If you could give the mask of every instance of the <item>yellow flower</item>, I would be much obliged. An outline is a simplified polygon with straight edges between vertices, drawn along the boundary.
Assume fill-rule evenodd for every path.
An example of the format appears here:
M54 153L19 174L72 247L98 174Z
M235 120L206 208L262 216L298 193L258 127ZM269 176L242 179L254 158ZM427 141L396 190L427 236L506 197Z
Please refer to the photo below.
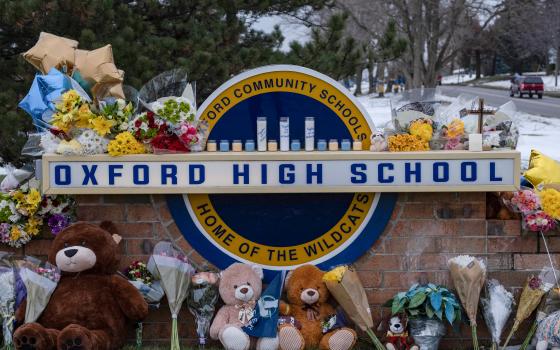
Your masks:
M544 212L552 217L557 220L560 220L560 192L555 189L551 188L547 188L539 192L539 194L541 201L541 205Z
M95 130L100 136L104 136L108 133L109 133L111 128L114 124L114 121L110 120L108 120L102 116L98 116L90 121L93 130Z
M12 198L18 202L23 202L25 197L25 195L19 190L12 193Z
M89 105L84 103L79 108L77 113L77 117L75 121L75 126L78 128L86 128L90 126L90 120L95 117L95 114L91 112Z
M458 119L453 119L449 124L447 127L447 137L450 138L455 138L463 135L464 133L464 123L462 120Z
M389 136L388 141L389 151L394 152L426 151L429 150L429 145L427 141L423 140L420 136L416 135L404 134L398 134L396 135Z
M37 205L41 202L42 198L39 192L36 188L32 188L26 197L26 199L27 203L33 205Z
M108 147L108 153L113 156L116 156L130 154L141 154L146 152L144 145L136 140L133 135L129 132L121 132L116 136L114 140L110 141Z
M18 240L21 237L22 233L18 226L16 225L12 225L10 233L10 240L14 242Z
M42 224L42 220L34 216L29 218L26 224L25 229L25 230L29 235L34 236L38 235L40 231L40 227Z
M323 281L325 282L330 281L337 282L341 282L344 275L348 269L348 267L343 265L335 268L332 270L328 272L323 275Z
M429 124L422 121L415 121L410 124L409 129L411 135L417 135L421 137L424 141L430 141L432 138L433 133L433 129L432 125Z
M80 97L76 90L72 89L70 90L69 90L63 94L62 95L62 101L65 102L79 102L80 98Z

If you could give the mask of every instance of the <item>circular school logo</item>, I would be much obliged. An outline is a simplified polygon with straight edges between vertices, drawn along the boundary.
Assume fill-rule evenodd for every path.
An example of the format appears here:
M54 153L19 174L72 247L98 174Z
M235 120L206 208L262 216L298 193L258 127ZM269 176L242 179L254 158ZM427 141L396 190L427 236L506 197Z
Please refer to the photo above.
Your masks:
M326 269L339 264L351 263L369 249L385 228L393 210L396 198L395 194L365 193L283 193L257 194L256 193L168 195L168 205L176 223L187 240L196 251L219 268L224 268L236 261L259 264L268 270L292 269L300 265L310 263ZM366 112L349 92L334 80L318 72L298 66L276 65L251 70L234 77L216 90L199 108L198 119L208 121L210 140L256 140L257 118L266 117L268 139L278 139L280 117L289 117L290 138L303 140L305 117L313 117L315 121L315 139L360 140L369 149L369 139L373 125ZM314 168L307 172L308 179L317 181L322 175Z

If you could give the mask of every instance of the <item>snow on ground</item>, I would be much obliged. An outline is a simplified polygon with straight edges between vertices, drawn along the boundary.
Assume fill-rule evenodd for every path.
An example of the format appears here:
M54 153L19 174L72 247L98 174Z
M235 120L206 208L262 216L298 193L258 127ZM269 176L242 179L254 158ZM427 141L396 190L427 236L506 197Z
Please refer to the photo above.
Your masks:
M517 112L513 118L519 129L520 135L517 148L521 153L522 168L527 168L528 162L530 155L531 149L536 149L553 158L560 161L560 154L558 144L558 140L560 140L560 119L543 117L520 112ZM391 127L392 104L390 98L377 98L376 95L366 95L358 97L359 102L364 106L370 116L375 127L380 128ZM449 100L448 96L440 96L444 99Z
M442 79L442 85L459 84L464 83L470 81L475 80L475 74L456 73L452 75L443 76Z
M560 76L559 79L559 86L555 86L555 79L554 75L550 75L546 76L541 76L542 79L545 86L545 91L560 91ZM510 81L511 80L507 79L506 80L502 80L483 83L482 85L502 88L509 89L510 85Z

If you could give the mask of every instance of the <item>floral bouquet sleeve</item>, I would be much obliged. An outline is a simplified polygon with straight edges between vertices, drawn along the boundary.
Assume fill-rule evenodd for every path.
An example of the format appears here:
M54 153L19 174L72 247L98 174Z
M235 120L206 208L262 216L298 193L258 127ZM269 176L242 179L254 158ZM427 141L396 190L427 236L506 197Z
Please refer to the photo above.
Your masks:
M27 294L27 301L25 317L25 323L35 322L46 307L49 301L51 296L55 289L60 278L60 270L55 266L47 262L35 264L28 260L20 267L19 274L26 288Z
M188 294L187 303L190 312L195 317L196 325L196 332L199 338L199 345L204 346L206 343L206 334L207 334L213 317L215 312L215 307L219 297L218 285L219 277L217 273L207 272L198 272L192 276L191 282L192 284Z
M8 262L2 261L0 263L0 316L2 320L2 331L4 342L4 347L8 349L12 348L12 341L13 329L15 318L15 304L16 300L15 287L15 275L13 267Z

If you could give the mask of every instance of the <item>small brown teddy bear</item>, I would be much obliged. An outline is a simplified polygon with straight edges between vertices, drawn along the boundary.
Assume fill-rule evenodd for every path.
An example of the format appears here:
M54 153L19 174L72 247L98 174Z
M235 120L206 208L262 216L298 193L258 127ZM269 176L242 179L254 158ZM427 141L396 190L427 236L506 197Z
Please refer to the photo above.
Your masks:
M280 303L280 314L287 316L293 316L301 325L301 331L289 324L280 326L278 338L281 350L298 350L315 348L335 350L347 350L352 348L357 338L356 332L349 328L339 328L323 335L322 322L335 313L335 309L328 302L330 294L322 280L324 272L312 265L305 265L297 268L288 274L285 285L288 303Z
M387 350L419 350L418 346L414 345L412 340L409 338L407 328L407 320L406 315L396 315L391 317L388 321L388 326L389 328L387 332L386 337L387 342L385 346Z
M105 350L121 348L125 341L127 320L141 320L148 315L148 306L139 291L128 281L116 274L119 262L118 243L120 239L112 223L104 222L101 227L85 223L75 223L58 234L51 245L48 260L51 264L56 264L63 274L48 304L37 322L25 324L19 327L14 334L14 342L17 350L48 350L52 349L67 350ZM25 316L25 301L16 311L16 319L21 323Z
M260 298L262 290L262 283L263 273L262 268L256 265L251 265L240 263L234 263L221 273L219 285L219 293L225 305L221 307L215 317L210 329L210 337L215 340L219 340L226 350L246 350L250 348L252 342L250 337L243 331L242 327L247 325L253 316L255 311L256 302ZM256 342L256 350L277 350L278 346L278 337L273 338L259 338Z

